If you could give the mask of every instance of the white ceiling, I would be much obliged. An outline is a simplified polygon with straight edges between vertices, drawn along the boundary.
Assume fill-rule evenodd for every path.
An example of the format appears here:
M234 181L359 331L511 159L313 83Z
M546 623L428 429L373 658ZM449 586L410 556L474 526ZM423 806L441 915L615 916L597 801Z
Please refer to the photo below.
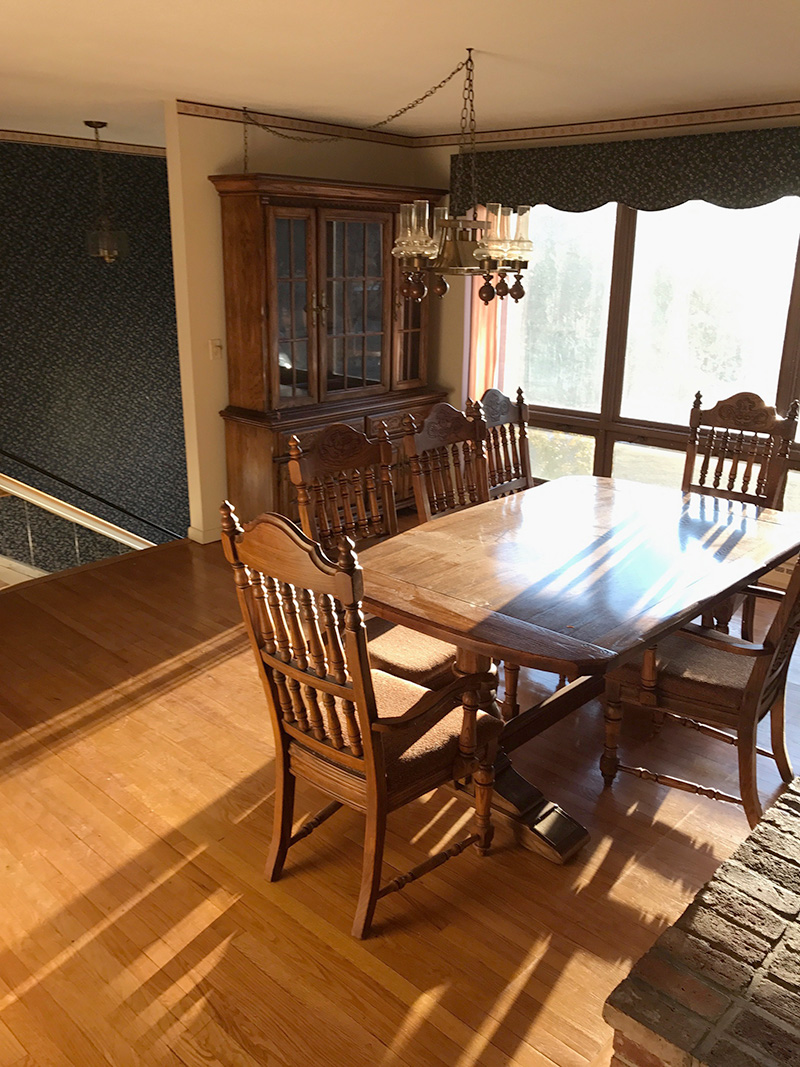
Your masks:
M338 3L310 0L3 0L0 39L0 128L83 137L85 118L106 119L110 140L157 145L164 143L162 100L175 98L357 125L370 124L423 93L456 65L469 45L475 49L477 121L479 130L534 126L800 99L800 0L504 0L433 0L342 0ZM439 94L388 129L405 133L445 133L459 128L461 74Z

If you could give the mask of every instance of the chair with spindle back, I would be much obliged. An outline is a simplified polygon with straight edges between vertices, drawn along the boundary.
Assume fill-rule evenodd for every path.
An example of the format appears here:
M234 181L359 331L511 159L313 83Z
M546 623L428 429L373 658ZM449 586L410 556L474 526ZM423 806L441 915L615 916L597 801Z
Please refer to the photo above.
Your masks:
M497 714L490 674L472 675L452 681L446 689L434 692L371 668L361 603L363 592L362 574L350 541L343 539L335 562L286 517L264 514L243 529L227 501L221 508L224 552L233 569L241 610L265 694L274 733L276 773L274 828L265 871L271 882L281 876L288 850L345 804L367 816L360 892L352 932L357 938L368 935L377 900L416 879L474 843L482 855L490 848L494 754L502 723ZM382 861L387 815L442 784L471 776L475 789L476 831L381 887ZM294 832L292 827L296 778L310 782L330 798L328 805Z
M755 393L740 392L708 409L702 409L702 396L698 390L692 408L682 484L682 490L782 510L792 442L796 436L798 417L798 400L792 401L787 418L782 418ZM727 633L728 623L737 603L736 598L729 598L715 608L716 626ZM749 597L745 599L742 615L742 634L748 641L753 639L754 599ZM712 615L704 616L704 625L712 625Z
M751 827L762 817L757 785L756 755L772 756L784 782L792 782L793 774L785 744L784 723L784 696L790 659L800 630L800 564L797 564L762 645L754 644L694 624L660 642L655 657L656 685L644 705L641 696L639 669L634 662L606 673L605 703L606 738L600 769L608 787L620 770L656 783L743 805ZM655 711L668 720L737 747L738 754L740 797L733 796L678 778L620 764L617 749L622 710L629 707ZM756 736L758 723L770 714L772 751L757 748ZM772 591L753 588L754 595L771 595Z
M755 393L741 392L703 411L701 393L697 391L690 417L690 429L681 489L777 509L782 509L791 447L797 431L798 401L792 401L787 418L782 418Z
M439 516L490 500L489 474L485 448L487 431L481 404L468 399L466 415L445 402L434 405L420 430L411 415L405 415L403 422L405 433L403 440L405 453L409 460L417 514L420 522L426 522ZM519 666L507 662L504 667L504 698L500 709L505 720L514 717L519 711L517 697Z
M519 387L516 403L496 388L487 389L480 402L486 427L486 445L489 491L490 498L494 499L534 487L530 464L530 455L527 437L528 408L524 401L523 390ZM502 708L504 718L511 718L519 712L517 700L519 665L508 662L504 662L504 697ZM475 413L476 405L468 398L465 413L469 418Z
M311 448L304 452L296 435L289 439L289 475L296 492L301 525L305 533L328 550L335 547L343 535L361 543L396 534L397 516L392 475L392 447L384 424L378 429L378 439L373 441L347 424L335 423L318 432Z
M529 448L527 436L528 408L524 401L522 389L518 387L516 402L497 389L491 388L484 393L481 401L486 427L486 444L490 498L492 499L533 487L534 481L531 473ZM468 417L472 414L473 405L468 399L466 411Z
M372 440L346 424L336 423L319 431L308 450L303 450L297 437L289 439L289 476L296 493L301 526L305 534L322 545L326 551L337 551L342 537L347 535L360 547L397 533L398 523L392 472L392 448L385 425L379 427L377 440ZM367 622L371 661L376 668L432 689L452 682L455 651L453 647L432 637L371 617Z
M486 429L480 404L473 403L469 417L444 401L433 406L420 429L411 414L405 415L403 421L403 445L410 467L416 510L421 523L434 517L489 500L489 486L485 447Z

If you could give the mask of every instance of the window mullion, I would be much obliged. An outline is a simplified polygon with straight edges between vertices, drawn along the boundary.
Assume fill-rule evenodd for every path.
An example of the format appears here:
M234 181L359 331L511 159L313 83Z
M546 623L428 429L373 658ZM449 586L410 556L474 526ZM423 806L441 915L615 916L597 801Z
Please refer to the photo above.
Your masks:
M604 371L599 432L597 438L594 474L600 476L611 476L614 438L612 432L617 426L620 414L628 327L637 211L619 203L617 207L617 215L613 255Z
M776 405L779 412L785 415L791 403L798 395L800 387L800 242L799 241L788 311L785 336L778 381Z

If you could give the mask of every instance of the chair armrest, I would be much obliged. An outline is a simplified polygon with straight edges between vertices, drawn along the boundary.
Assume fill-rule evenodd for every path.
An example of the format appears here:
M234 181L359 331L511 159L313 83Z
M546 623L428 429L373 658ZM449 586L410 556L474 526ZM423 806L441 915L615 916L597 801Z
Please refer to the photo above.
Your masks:
M785 591L780 589L765 586L751 585L744 588L742 592L759 598L779 602L783 600L785 596Z
M757 657L770 654L773 650L765 644L754 644L710 628L706 628L693 623L688 623L678 633L691 640L714 648L720 651L751 657Z
M401 715L382 718L372 724L372 730L377 733L386 733L406 727L422 716L440 708L443 716L453 710L461 701L462 694L469 689L477 690L485 686L496 688L497 680L496 675L486 672L456 678L442 689L429 691L409 709Z

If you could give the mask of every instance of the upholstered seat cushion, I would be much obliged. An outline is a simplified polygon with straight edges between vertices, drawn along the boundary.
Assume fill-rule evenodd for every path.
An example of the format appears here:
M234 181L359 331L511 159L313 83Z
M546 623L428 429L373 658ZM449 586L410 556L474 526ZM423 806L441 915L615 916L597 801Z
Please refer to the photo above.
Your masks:
M754 663L752 658L723 651L678 635L672 635L659 643L656 650L657 682L658 691L680 698L697 701L705 698L711 704L733 709L738 707ZM626 685L638 685L641 675L640 663L632 663L612 672L609 677ZM700 692L699 687L707 687L707 693Z
M389 791L406 787L416 781L426 781L440 769L442 782L447 780L449 769L457 758L463 711L460 704L442 717L439 710L421 716L408 725L379 735L383 742ZM378 670L372 670L372 677L379 717L394 717L405 713L427 693L423 687ZM476 716L478 747L484 746L503 729L502 720L480 710Z
M367 632L371 667L425 687L429 689L435 689L453 680L454 647L436 639L399 625L395 625L374 617L367 620Z

